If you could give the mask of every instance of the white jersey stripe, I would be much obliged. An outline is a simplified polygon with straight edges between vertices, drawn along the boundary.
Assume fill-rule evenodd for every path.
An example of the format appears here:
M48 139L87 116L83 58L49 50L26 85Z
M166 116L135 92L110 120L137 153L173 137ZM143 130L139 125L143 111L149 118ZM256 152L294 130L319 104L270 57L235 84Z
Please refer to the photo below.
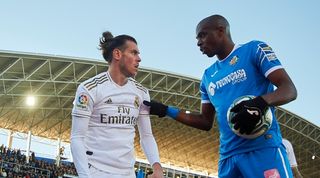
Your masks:
M282 164L284 168L285 173L287 178L289 178L288 172L285 162L284 158L280 149L279 147L278 150L278 151L281 158Z
M267 71L266 72L264 75L266 76L264 77L268 77L269 74L276 70L281 69L284 67L282 66L275 66L271 68Z

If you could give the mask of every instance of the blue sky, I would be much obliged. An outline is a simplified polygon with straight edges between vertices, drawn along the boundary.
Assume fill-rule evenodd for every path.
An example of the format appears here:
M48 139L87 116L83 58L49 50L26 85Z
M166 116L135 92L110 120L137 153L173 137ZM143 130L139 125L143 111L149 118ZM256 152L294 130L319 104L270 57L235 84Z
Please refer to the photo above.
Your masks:
M298 89L298 99L282 107L320 126L320 115L318 103L320 99L319 69L320 60L317 54L320 49L319 23L320 15L319 11L320 1L314 0L303 1L275 0L262 1L250 0L233 1L229 0L195 0L183 1L163 0L159 1L151 0L95 0L91 1L75 0L64 1L60 0L52 1L32 0L26 1L8 0L1 2L0 9L1 26L0 35L0 50L10 50L100 59L102 60L101 53L97 50L98 40L103 31L110 30L114 35L127 34L134 36L138 41L142 59L141 66L175 73L193 77L200 79L204 69L214 62L217 58L208 58L202 54L196 46L195 27L200 20L212 14L221 14L227 18L231 26L232 37L235 43L243 43L255 39L267 42L274 50Z

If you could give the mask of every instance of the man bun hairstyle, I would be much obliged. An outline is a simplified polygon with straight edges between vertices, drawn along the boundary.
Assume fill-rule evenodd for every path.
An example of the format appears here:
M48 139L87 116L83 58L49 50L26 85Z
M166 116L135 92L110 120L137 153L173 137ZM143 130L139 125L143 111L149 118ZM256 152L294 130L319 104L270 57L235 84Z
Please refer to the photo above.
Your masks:
M111 32L107 31L106 31L102 33L102 36L99 41L100 42L99 47L100 50L102 50L102 54L104 59L108 62L111 62L113 56L112 55L113 50L115 49L119 49L122 51L126 49L126 44L125 46L126 41L131 41L137 44L137 41L132 37L128 35L121 35L114 37Z

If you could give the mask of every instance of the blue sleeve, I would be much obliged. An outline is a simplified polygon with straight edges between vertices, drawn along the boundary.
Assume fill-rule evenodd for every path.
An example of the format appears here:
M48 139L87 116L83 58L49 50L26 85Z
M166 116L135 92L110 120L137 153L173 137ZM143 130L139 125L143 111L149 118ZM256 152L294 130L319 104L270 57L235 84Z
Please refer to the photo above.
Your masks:
M275 53L270 46L265 43L260 41L256 41L254 46L255 48L255 58L253 59L256 59L255 63L260 71L266 77L272 72L278 69L283 68L280 62Z
M207 90L205 84L205 74L204 74L201 81L200 86L201 100L202 101L209 101L209 98Z

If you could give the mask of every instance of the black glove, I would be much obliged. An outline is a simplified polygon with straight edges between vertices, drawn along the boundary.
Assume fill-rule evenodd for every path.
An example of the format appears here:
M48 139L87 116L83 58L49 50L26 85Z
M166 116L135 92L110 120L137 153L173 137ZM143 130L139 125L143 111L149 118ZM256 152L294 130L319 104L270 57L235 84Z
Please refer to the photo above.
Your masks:
M151 100L150 102L145 100L144 99L143 104L150 107L150 115L156 115L161 118L162 117L166 116L167 111L168 107L168 106L158 102Z
M268 105L266 101L260 96L250 100L243 101L238 104L231 109L230 111L236 113L234 117L231 119L231 123L235 124L234 125L234 129L237 130L239 129L240 134L249 134L254 130L257 123L261 121L262 117L265 113L268 107Z

